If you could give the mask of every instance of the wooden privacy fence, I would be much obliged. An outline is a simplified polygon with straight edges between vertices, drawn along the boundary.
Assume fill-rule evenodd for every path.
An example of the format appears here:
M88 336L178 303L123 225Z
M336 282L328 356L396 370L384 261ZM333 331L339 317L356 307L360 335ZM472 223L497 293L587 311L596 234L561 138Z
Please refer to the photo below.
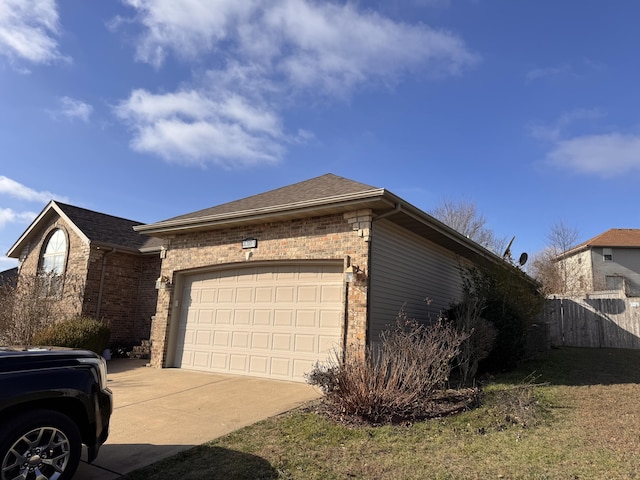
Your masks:
M614 291L577 296L558 296L548 299L544 314L549 333L551 345L559 346L628 348L640 349L640 298L636 297L628 298L622 292Z

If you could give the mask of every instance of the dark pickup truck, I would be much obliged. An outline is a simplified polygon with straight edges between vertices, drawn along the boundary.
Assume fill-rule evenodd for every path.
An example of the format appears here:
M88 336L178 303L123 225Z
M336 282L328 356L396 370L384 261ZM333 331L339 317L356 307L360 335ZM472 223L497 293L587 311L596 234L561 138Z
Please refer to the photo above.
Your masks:
M87 446L89 463L96 458L99 448L107 438L112 407L112 393L106 386L106 363L103 358L90 351L62 349L29 349L9 347L0 347L0 480L63 480L72 478L78 466L83 444Z

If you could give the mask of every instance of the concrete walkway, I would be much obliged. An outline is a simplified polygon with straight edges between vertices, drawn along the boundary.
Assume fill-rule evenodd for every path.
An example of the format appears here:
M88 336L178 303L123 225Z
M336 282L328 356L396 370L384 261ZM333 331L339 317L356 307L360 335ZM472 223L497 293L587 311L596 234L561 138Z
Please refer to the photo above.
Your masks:
M92 465L82 461L75 478L79 480L114 480L127 473L189 448L206 442L245 426L294 408L319 397L319 393L312 387L303 383L283 382L249 377L197 372L179 369L157 369L146 367L144 361L125 359L114 359L109 362L109 387L114 393L114 410L111 420L110 436Z

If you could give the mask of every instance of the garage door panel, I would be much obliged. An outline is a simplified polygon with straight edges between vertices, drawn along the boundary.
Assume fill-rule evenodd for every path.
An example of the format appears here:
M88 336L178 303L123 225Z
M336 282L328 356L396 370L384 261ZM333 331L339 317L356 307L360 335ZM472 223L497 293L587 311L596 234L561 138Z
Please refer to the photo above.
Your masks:
M210 356L208 352L199 351L195 351L193 354L193 366L197 368L205 368L209 367L209 360Z
M232 336L232 343L231 348L242 348L244 349L249 348L249 342L250 336L249 332L234 332Z
M314 310L310 311L304 310L296 310L296 319L295 326L305 328L312 328L317 326L317 312Z
M200 330L199 329L196 333L195 338L195 344L198 345L203 345L207 346L211 344L212 336L213 332L205 330L206 331Z
M335 337L333 336L322 336L322 335L318 337L318 347L319 353L326 353L331 352L335 350L339 350L340 346Z
M251 349L270 349L270 340L271 336L269 333L255 332L251 334Z
M217 309L215 317L215 324L220 325L232 325L232 319L233 311L229 309Z
M295 299L295 286L285 286L281 287L276 287L275 302L276 304L289 303L293 303Z
M273 334L272 350L289 351L292 349L292 338L291 334Z
M262 326L271 325L272 320L272 316L273 310L254 310L253 315L253 325L258 326Z
M319 311L319 324L320 328L334 330L340 328L341 320L341 315L340 311Z
M316 335L310 335L298 334L294 336L294 352L299 353L316 353Z
M251 355L249 362L249 371L251 374L263 376L268 374L269 368L269 358L266 356Z
M229 368L231 372L236 373L246 373L247 371L248 359L246 354L231 354L229 357Z
M342 295L342 287L333 285L326 285L321 287L321 293L320 302L337 302L341 301Z
M294 312L291 310L274 310L274 321L273 325L277 327L280 326L289 327L293 325L293 320Z
M234 296L235 290L236 289L228 287L230 288L219 288L217 292L218 292L217 297L217 303L230 303L234 301Z
M236 295L235 302L240 303L249 303L253 301L253 296L254 288L250 287L238 287L236 290Z
M224 371L228 370L228 355L224 353L217 353L213 352L211 356L211 369L218 371Z
M241 310L237 308L234 312L233 324L241 326L247 326L251 325L252 310L246 309Z
M230 332L224 331L214 331L214 338L213 347L230 347L230 339L231 337Z
M291 360L287 358L272 357L271 362L270 375L276 377L291 377L291 372L290 368Z
M218 290L213 288L207 288L205 289L198 290L198 294L195 300L199 303L204 304L208 303L213 305L216 301L218 293Z
M317 303L319 299L319 287L315 285L306 285L297 287L297 303Z
M255 303L267 303L271 304L273 301L273 287L255 287Z
M210 324L214 322L214 315L215 311L213 310L207 309L203 309L198 312L198 316L197 323L200 324Z
M198 275L186 279L183 295L189 302L183 302L176 347L176 364L180 367L301 381L317 361L325 359L330 350L341 344L343 275L342 265L322 265L314 264L249 267Z

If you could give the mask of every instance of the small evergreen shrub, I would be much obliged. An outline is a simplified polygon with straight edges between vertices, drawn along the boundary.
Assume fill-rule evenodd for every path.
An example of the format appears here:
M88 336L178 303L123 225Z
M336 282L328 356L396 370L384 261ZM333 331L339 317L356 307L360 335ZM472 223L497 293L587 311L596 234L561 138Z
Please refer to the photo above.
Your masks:
M36 333L33 337L32 344L36 345L51 346L56 346L89 350L93 351L100 354L105 350L108 344L110 336L110 330L108 326L94 319L86 317L76 317L71 319L58 322Z

